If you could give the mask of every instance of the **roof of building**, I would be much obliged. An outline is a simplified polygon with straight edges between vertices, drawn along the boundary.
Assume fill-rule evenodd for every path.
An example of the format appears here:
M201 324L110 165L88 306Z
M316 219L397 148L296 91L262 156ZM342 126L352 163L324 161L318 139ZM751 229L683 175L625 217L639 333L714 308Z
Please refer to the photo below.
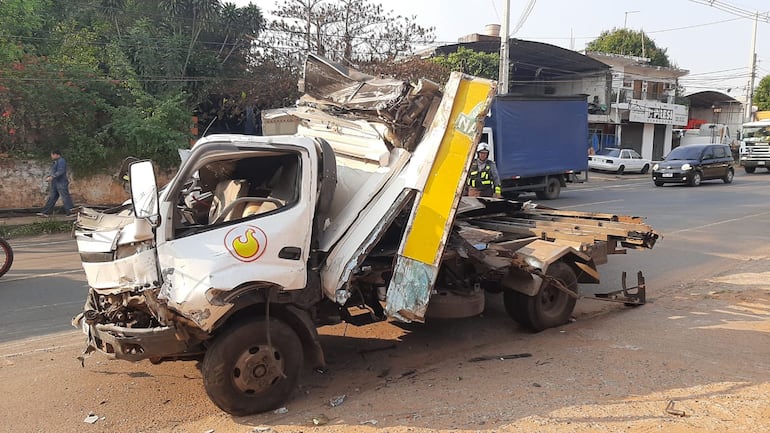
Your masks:
M710 91L701 91L685 96L690 102L690 107L701 108L707 108L718 105L733 103L740 103L740 101L731 96L721 92L708 90Z
M510 39L509 48L509 56L513 73L517 79L529 78L540 79L555 78L578 73L597 73L607 71L609 66L601 62L574 51L549 44L539 42L515 39ZM434 47L432 55L445 55L455 52L461 47L480 52L494 53L500 51L500 40L483 40L474 42L467 42Z

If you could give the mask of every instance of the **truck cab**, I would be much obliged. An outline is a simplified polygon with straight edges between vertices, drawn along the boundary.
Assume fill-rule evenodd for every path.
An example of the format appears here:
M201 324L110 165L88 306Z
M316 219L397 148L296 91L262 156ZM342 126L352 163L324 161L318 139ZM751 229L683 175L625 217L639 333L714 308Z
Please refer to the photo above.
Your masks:
M742 125L740 148L740 163L744 168L745 172L750 174L755 172L757 168L766 168L770 171L770 119L766 119L758 121L745 123Z

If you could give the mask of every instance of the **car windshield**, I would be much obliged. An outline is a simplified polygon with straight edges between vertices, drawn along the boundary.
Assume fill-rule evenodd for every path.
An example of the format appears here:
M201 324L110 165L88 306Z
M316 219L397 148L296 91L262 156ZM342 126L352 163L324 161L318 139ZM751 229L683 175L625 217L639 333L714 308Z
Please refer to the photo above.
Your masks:
M605 149L601 149L597 152L597 156L598 155L613 157L619 157L620 155L620 150L618 149L610 148L606 148Z
M702 147L698 146L682 146L672 150L664 160L690 160L699 159L702 151Z

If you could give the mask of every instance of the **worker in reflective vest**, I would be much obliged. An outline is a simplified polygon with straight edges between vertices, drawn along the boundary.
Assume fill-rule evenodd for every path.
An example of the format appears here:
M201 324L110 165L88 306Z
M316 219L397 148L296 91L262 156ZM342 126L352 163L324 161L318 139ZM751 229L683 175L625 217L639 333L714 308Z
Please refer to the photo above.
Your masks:
M468 191L468 196L475 197L492 197L501 198L501 183L495 162L489 159L489 145L482 141L477 148L477 155L472 162L467 181Z

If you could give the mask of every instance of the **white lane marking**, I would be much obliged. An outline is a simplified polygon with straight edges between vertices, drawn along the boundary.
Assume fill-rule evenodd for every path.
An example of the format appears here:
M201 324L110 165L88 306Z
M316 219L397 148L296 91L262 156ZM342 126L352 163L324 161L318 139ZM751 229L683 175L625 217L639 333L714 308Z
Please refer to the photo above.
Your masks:
M38 278L42 278L61 275L77 273L81 273L85 272L81 269L72 270L43 274L32 275L20 277L12 278L4 278L2 282L24 281Z
M715 222L699 226L682 229L666 233L666 235L671 235L698 230L727 223L735 222L753 218L763 216L767 216L767 212L757 213L758 214L747 215L742 217L729 219Z
M73 239L69 240L48 242L44 241L32 243L11 243L12 247L24 248L29 247L36 247L41 246L45 247L51 245L64 244L75 243L77 242Z
M48 308L66 306L73 305L77 305L81 306L85 303L81 299L76 301L69 301L60 303L37 305L28 307L24 307L20 308L14 310L14 313Z
M591 206L595 205L611 203L624 201L624 199L616 199L614 200L603 201L597 202L587 203L560 207L560 209L565 209L579 207Z

